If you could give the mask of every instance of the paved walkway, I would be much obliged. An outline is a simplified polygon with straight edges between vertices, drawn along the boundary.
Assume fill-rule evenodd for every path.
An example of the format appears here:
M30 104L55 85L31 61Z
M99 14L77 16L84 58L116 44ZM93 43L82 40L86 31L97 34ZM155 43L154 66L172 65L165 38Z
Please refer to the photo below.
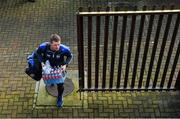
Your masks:
M102 0L38 0L34 3L27 2L26 0L1 0L0 3L0 67L0 118L9 117L67 117L71 118L76 117L76 118L91 117L105 117L109 118L118 117L180 117L180 96L179 92L117 92L119 93L111 92L88 93L81 96L86 95L83 100L88 106L76 107L65 107L61 109L53 108L45 108L33 109L36 82L32 80L24 73L24 69L26 66L26 56L42 42L46 41L52 33L57 33L61 34L64 44L69 45L74 53L74 59L71 66L69 68L72 70L77 70L77 61L76 32L76 21L75 12L79 6L96 5L103 5L108 4L112 5L116 4L118 0L108 0L113 2L102 2ZM142 5L143 1L133 3L136 4Z

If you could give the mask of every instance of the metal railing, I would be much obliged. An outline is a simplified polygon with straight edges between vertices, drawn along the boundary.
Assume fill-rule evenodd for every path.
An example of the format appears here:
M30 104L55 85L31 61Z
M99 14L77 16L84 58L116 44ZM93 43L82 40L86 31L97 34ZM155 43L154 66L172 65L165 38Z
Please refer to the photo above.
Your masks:
M145 6L143 11L115 11L111 12L107 7L107 11L103 12L97 11L99 12L91 12L91 8L89 8L89 12L77 12L77 19L78 53L79 85L79 91L106 91L147 90L176 90L180 88L180 62L179 58L180 50L180 37L178 32L179 28L180 16L180 10L151 10L145 11Z

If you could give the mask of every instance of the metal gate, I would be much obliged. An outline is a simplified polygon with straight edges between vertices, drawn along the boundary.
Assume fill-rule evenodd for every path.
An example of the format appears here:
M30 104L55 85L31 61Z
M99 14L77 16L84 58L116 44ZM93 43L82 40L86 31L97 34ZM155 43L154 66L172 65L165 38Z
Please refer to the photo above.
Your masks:
M78 58L79 80L79 91L111 91L144 90L175 90L179 89L180 85L180 62L179 58L180 50L180 35L179 31L180 15L180 10L166 10L134 11L108 11L100 12L91 12L91 9L89 7L89 12L77 12L77 28L78 50Z

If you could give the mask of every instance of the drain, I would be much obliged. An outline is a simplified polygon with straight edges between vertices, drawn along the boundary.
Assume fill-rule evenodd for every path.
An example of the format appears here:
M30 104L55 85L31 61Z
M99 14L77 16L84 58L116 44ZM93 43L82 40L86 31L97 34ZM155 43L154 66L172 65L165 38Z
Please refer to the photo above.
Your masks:
M66 96L72 93L74 89L74 85L71 79L67 78L66 77L64 84L64 89L63 96ZM57 85L52 85L54 86L49 85L51 86L46 86L46 91L51 95L57 97L58 96Z

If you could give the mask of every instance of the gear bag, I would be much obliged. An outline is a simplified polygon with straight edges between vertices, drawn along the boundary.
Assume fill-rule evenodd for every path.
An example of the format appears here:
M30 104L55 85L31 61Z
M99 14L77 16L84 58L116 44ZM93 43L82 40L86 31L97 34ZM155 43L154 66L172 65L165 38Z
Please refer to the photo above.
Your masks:
M25 70L25 73L33 79L37 81L39 81L41 79L42 75L42 68L41 64L38 59L38 57L34 51L32 54L27 57L27 60L28 66Z

